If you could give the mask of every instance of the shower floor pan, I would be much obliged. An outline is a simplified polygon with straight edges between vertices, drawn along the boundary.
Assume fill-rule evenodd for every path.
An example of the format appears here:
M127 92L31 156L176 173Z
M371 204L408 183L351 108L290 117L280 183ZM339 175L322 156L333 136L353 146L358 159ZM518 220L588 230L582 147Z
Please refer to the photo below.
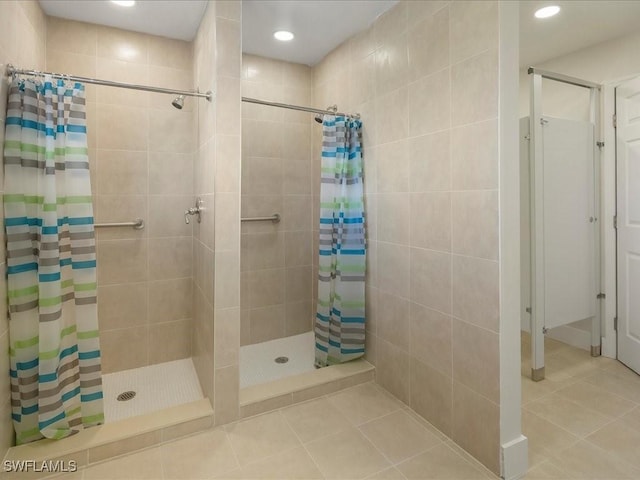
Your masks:
M255 344L242 346L240 350L240 388L261 384L315 370L314 363L314 332L308 332L301 334ZM283 362L283 358L288 359Z
M213 411L209 400L203 397L191 358L103 375L103 387L106 424L83 430L72 436L59 440L42 440L10 448L4 460L27 460L36 461L56 459L74 460L78 466L84 466L155 445L210 428L213 424ZM128 401L117 401L116 396L127 391L135 391L136 395ZM44 472L41 476L28 476L28 478L40 478L49 474Z
M199 400L204 398L192 360L189 358L112 373L103 375L103 384L105 419L106 423L112 422ZM134 396L128 400L118 400L119 396L128 392L135 392ZM123 395L127 397L132 395Z
M247 345L240 348L240 417L244 418L280 408L285 406L315 398L374 379L375 367L362 358L346 363L318 369L314 368L314 332L302 334L252 345ZM282 363L282 357L287 357L287 361Z

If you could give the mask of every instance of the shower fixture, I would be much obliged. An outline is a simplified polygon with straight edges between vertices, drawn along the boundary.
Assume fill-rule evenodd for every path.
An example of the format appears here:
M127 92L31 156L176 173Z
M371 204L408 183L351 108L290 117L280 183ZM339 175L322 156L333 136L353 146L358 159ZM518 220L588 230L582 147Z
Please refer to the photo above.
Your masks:
M324 123L323 122L323 116L322 114L319 114L315 115L315 121L320 124Z
M175 98L172 102L172 105L176 108L180 110L183 108L185 96L183 95L179 95L179 96Z

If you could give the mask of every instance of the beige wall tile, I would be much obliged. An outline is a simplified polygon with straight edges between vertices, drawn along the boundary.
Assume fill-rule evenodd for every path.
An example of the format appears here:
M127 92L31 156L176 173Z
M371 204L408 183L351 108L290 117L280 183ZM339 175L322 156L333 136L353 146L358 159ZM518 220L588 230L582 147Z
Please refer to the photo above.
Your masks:
M188 153L193 150L194 140L194 131L191 116L180 110L175 109L167 110L161 110L157 109L148 112L149 118L149 150L156 152Z
M400 3L380 16L380 17L373 26L372 30L373 30L376 46L379 47L400 35L407 29L408 23L408 2L400 2Z
M498 405L454 381L453 386L453 426L451 434L452 439L479 460L493 472L498 474L500 467L499 457L500 453L500 435L499 431L500 419L500 409Z
M377 193L396 192L405 192L409 191L410 172L409 141L405 140L401 140L379 146L376 152L376 165Z
M215 408L215 423L218 425L226 424L239 419L239 365L234 365L215 369L215 398L214 402Z
M216 365L221 367L235 365L239 363L238 352L238 346L240 343L240 308L235 308L226 309L217 309L214 329L214 338L215 344L214 348Z
M187 358L191 355L191 336L192 324L191 319L157 324L149 326L149 364L156 364L180 359Z
M431 368L441 371L448 376L452 376L452 320L449 316L412 302L410 306L410 352L412 356Z
M411 248L411 301L445 313L451 312L452 279L451 274L451 255L447 253L417 248Z
M376 335L380 338L395 345L408 352L409 348L411 332L409 314L409 299L390 294L381 291L378 295L377 302L378 309L377 316L377 324Z
M235 77L239 77L241 70L241 58L240 43L241 39L240 26L238 21L222 18L217 18L216 23L216 28L217 42L222 42L226 48L221 48L217 50L217 59L216 57L217 70L220 75Z
M385 42L375 53L375 90L378 95L384 94L392 91L405 85L408 72L407 35L399 35Z
M134 326L143 325L148 322L147 314L148 310L147 293L147 289L145 283L130 284L112 285L107 285L98 287L98 315L101 332L116 329Z
M147 284L149 303L149 323L160 323L191 318L192 314L192 280L190 277L173 279L151 281Z
M169 238L153 238L149 240L149 278L158 279L182 278L191 276L192 271L191 267L192 247L191 237L171 237Z
M388 242L403 245L409 245L410 241L410 226L409 193L394 193L392 194L382 194L378 195L377 215L387 220L378 225L377 234L377 239L382 242Z
M94 222L99 223L124 222L133 221L137 219L141 219L148 224L147 209L147 204L148 198L144 195L100 195L94 195ZM96 229L96 240L128 239L140 239L148 236L148 232L147 228L141 229L114 227Z
M311 292L311 266L300 266L298 267L290 267L285 269L285 300L288 302L306 300L310 298Z
M453 361L453 379L498 404L500 396L499 375L500 364L499 363L498 334L475 326L457 319L453 319L452 341Z
M109 373L132 368L141 367L148 364L149 348L149 339L146 326L140 326L102 332L100 340L102 355L101 359L103 373Z
M155 152L149 154L149 186L149 194L176 195L186 195L194 193L193 176L193 165L194 159L192 154L184 153L170 153L166 152L160 153Z
M456 126L485 120L497 117L498 99L498 64L497 51L493 49L454 65L451 71L451 117L452 125Z
M184 217L184 212L193 205L193 195L153 195L149 197L149 215L147 225L149 237L167 237L190 236L192 231L193 223L186 224Z
M410 191L414 192L438 190L436 191L450 190L451 186L450 132L440 132L434 134L411 138L409 142L410 174Z
M375 125L378 141L381 143L386 143L406 138L408 135L408 117L409 108L408 103L408 91L406 87L402 87L385 95L376 97L375 108L377 112L381 112L381 114L376 116L376 121Z
M410 194L410 207L411 217L410 221L411 245L434 250L451 251L451 194L448 192L423 192Z
M126 61L134 63L147 63L149 45L148 36L144 34L130 31L121 30L110 27L97 26L97 55L100 57Z
M133 283L147 280L147 262L148 244L146 239L132 239L130 240L117 240L101 241L97 242L97 277L99 285L103 285L119 283Z
M147 173L148 165L146 152L142 151L132 151L112 150L98 149L97 164L98 173L97 178L97 193L111 195L146 195L148 190L147 181ZM105 106L100 108L101 112L103 108L110 108Z
M410 401L411 381L410 372L411 358L408 352L389 343L378 338L376 357L377 362L376 379L379 384L395 396L400 400L408 404Z
M409 23L418 22L409 30L408 43L408 52L410 79L415 80L443 69L449 65L449 8L444 8L433 14L429 13L421 20L416 20L416 17L410 14ZM410 11L414 8L414 4L420 4L424 3L431 4L435 2L408 2Z
M452 282L453 296L453 315L468 322L494 331L498 331L499 311L499 281L498 262L473 258L453 255L453 278Z
M452 63L458 62L488 49L496 47L498 42L498 1L461 1L451 3L450 25L451 29L451 57Z
M494 260L498 260L498 193L494 191L470 191L468 192L453 192L451 212L452 224L451 242L452 250L455 253Z
M97 31L97 26L82 22L78 22L55 17L48 17L46 23L47 23L46 34L47 44L52 46L54 45L66 52L96 56Z
M449 69L443 69L436 73L424 77L408 86L409 115L409 136L416 136L435 132L450 128L451 89Z
M465 190L496 189L498 185L498 128L496 119L468 125L453 129L451 133L452 186L454 190Z
M378 283L379 289L401 296L406 296L409 291L409 278L410 250L408 247L386 243L379 243L377 253Z
M97 147L101 149L146 151L148 146L149 125L147 111L143 108L114 105L102 105L97 111ZM154 128L159 128L161 127L154 122ZM160 135L158 133L154 133L155 137ZM152 138L152 142L158 139Z
M287 302L285 305L285 336L289 336L304 333L312 330L315 313L315 302L308 300L302 300L304 301L292 302Z
M259 343L275 339L285 337L285 310L283 304L279 304L265 307L254 308L249 311L250 325L250 344Z
M428 366L417 360L412 359L411 364L411 374L410 385L411 393L410 406L418 413L446 435L451 435L452 429L452 378L445 374Z

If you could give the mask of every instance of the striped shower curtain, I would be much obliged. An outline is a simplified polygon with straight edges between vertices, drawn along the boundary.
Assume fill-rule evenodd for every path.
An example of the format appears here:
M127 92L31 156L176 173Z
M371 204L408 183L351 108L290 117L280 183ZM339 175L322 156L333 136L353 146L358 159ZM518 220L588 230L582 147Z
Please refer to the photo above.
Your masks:
M325 114L323 125L320 204L318 297L315 324L315 365L319 367L346 362L362 356L364 352L365 336L365 237L362 158L361 143L361 124L360 120Z
M55 439L71 435L81 428L103 423L102 389L96 294L96 259L86 129L84 86L77 83L70 89L60 80L55 86L49 76L42 81L14 79L10 88L4 147L5 186L4 205L7 246L7 274L9 313L10 373L12 415L18 445L44 437Z

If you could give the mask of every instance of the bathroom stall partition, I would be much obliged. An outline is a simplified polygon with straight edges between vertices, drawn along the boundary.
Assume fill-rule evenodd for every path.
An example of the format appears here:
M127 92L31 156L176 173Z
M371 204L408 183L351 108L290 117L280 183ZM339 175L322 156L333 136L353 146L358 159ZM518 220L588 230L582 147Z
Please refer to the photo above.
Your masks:
M544 337L548 330L579 321L588 321L591 325L591 355L600 356L600 271L599 210L599 155L597 138L599 113L599 86L548 72L541 72L532 68L529 72L531 76L531 116L520 120L521 189L522 277L522 329L530 332L532 358L531 373L533 380L541 380L545 377L544 362ZM542 78L550 79L591 89L591 120L587 121L551 117L542 114Z

